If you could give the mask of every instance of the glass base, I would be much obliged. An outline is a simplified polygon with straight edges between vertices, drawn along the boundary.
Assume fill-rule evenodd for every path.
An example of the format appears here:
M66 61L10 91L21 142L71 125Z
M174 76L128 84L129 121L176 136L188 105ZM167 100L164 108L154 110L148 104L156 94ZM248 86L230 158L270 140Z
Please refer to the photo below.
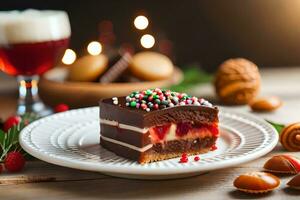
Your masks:
M38 102L34 102L34 103L30 105L22 104L24 103L19 103L17 109L17 115L24 115L26 113L33 113L40 117L43 117L48 115L53 114L53 110L49 107L44 104L44 103L40 101Z
M19 84L19 97L17 110L17 114L19 115L23 115L26 113L33 113L40 117L43 117L49 115L53 113L53 110L49 107L44 104L40 99L38 95L38 83L39 77L37 76L19 76L17 77Z

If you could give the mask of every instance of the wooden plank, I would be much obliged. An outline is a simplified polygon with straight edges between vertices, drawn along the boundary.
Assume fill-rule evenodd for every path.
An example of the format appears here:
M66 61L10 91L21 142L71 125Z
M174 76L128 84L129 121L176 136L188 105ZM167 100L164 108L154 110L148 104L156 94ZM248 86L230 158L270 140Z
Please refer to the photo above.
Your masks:
M45 162L39 161L31 161L26 164L25 168L22 172L18 173L8 173L6 172L0 175L0 185L21 184L29 183L46 182L70 181L87 180L92 180L106 178L107 176L100 174L102 173L97 173L77 170L58 166L50 164Z
M285 184L289 179L291 177L282 177L282 181L283 183L279 189L267 195L253 196L236 191L232 184L232 182L238 174L258 169L256 168L230 168L230 169L214 171L206 174L190 178L173 180L157 181L153 181L131 180L107 177L106 178L91 180L79 180L56 182L48 183L9 185L0 187L0 195L1 199L29 199L34 199L41 198L46 200L49 199L103 199L118 199L122 198L135 199L142 199L146 198L153 199L181 199L185 198L192 199L201 199L205 196L205 199L228 199L232 198L236 199L247 198L255 198L290 199L299 199L300 192L295 191L285 188Z

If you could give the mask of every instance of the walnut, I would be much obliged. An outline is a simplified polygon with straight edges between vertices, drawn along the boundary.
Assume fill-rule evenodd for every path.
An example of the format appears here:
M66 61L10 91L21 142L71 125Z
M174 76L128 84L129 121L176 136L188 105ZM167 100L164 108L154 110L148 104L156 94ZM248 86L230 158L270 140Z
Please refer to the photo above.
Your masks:
M258 93L260 86L260 75L257 66L252 62L246 59L242 58L231 59L227 60L220 65L215 78L215 89L218 96L221 101L226 104L237 105L248 104L251 100L255 98Z

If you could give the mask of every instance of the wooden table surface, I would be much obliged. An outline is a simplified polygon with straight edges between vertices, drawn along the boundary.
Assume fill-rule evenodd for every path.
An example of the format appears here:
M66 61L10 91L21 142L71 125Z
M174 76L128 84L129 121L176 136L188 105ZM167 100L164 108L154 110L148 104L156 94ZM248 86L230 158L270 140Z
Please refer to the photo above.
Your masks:
M11 199L56 199L70 199L74 200L79 199L166 199L224 199L299 199L300 195L300 191L288 189L285 185L292 176L285 176L281 177L282 183L280 188L273 192L261 195L251 195L242 193L236 190L232 185L234 178L240 174L245 172L261 170L264 163L267 159L276 154L288 153L300 157L300 153L291 153L284 151L279 144L272 152L263 157L251 162L231 168L210 172L199 176L188 178L173 180L154 181L132 180L111 177L102 174L71 169L57 166L40 161L32 161L27 163L25 170L20 173L14 174L10 174L6 173L0 174L0 199L10 200ZM300 67L294 68L269 69L262 71L263 81L263 85L261 95L276 95L282 98L284 102L284 106L274 113L262 114L251 113L266 119L272 120L277 122L288 123L300 121ZM4 118L13 113L15 108L16 101L14 89L16 85L8 84L12 79L3 79L0 74L0 117ZM213 91L210 85L198 87L192 91L195 95L213 97ZM247 106L237 106L229 108L243 112L251 112Z

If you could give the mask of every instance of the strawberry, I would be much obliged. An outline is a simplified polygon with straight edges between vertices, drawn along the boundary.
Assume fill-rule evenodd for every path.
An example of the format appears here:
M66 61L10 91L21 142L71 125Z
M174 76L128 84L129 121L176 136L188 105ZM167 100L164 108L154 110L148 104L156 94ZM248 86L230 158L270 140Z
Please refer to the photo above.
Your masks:
M14 151L8 153L4 161L4 165L7 171L12 172L18 172L22 170L24 168L25 164L25 160L23 156L20 152Z
M10 117L4 122L3 129L5 132L8 132L9 129L16 125L20 123L21 119L21 117L17 116L12 116Z
M54 110L56 113L61 112L63 112L69 110L69 106L65 104L61 103L61 104L56 105L54 109Z

